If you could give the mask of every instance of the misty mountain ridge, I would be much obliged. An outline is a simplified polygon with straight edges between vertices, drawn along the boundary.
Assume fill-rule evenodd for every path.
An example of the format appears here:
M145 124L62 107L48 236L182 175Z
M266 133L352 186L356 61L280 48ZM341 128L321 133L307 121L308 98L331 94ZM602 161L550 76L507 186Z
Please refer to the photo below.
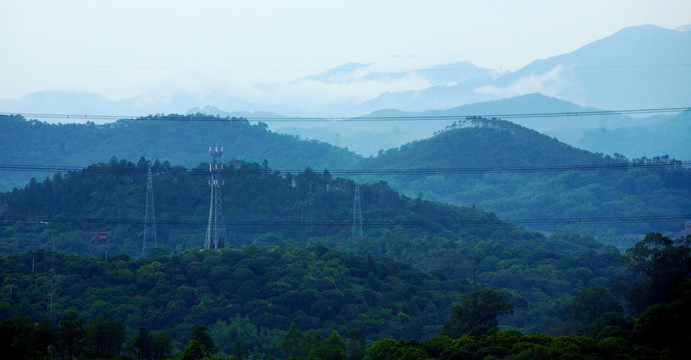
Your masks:
M691 159L691 142L685 122L685 114L641 117L634 117L622 115L568 116L512 118L513 122L556 138L568 144L591 151L612 155L618 153L630 157L669 155L679 159ZM345 147L363 156L376 155L379 151L398 147L409 142L425 138L451 124L453 120L405 121L303 121L274 112L256 111L240 111L228 112L214 106L189 107L195 100L173 95L168 101L177 103L182 113L193 114L199 113L223 117L242 117L252 121L265 121L273 131L326 142L339 147ZM385 109L377 110L360 118L395 117L407 118L413 117L455 116L463 117L473 115L500 117L505 114L560 113L590 112L601 110L591 107L584 107L556 98L534 93L511 98L463 105L445 110L429 110L421 112L407 112L395 109ZM72 103L80 103L93 109L90 113L113 116L123 116L121 102L113 103L95 94L75 92L41 92L25 96L21 101L26 111L31 113L68 114ZM54 118L30 117L49 122L83 122L89 120L100 124L107 120L78 116L68 119L61 116ZM142 116L150 114L141 112L156 107L148 104L156 102L145 97L138 97L131 102L136 103ZM39 103L54 103L54 108L41 110ZM655 135L655 141L632 141Z
M19 116L0 116L0 141L4 148L13 150L0 152L0 164L40 166L85 166L91 163L107 160L112 157L138 159L142 156L191 167L208 160L208 147L216 145L225 147L224 159L239 159L261 163L266 159L271 159L273 165L283 169L303 169L307 167L348 169L356 166L361 159L357 154L323 142L299 140L296 136L275 133L268 130L265 124L250 124L246 119L232 118L223 119L200 114L188 115L154 115L137 119L125 119L102 125L88 124L50 124L34 120L26 120ZM23 172L3 172L0 181L0 189L7 189L24 184L33 176L42 179L48 174L40 172L32 174Z
M538 92L575 103L605 109L631 109L687 106L690 95L687 85L691 79L691 73L688 68L691 57L691 32L674 31L651 25L624 28L611 36L591 43L570 53L536 61L515 72L510 72L488 82L473 82L461 83L451 86L437 86L426 89L384 94L361 105L367 111L384 107L410 111L422 111L430 109L442 109L475 102L482 102Z
M510 118L512 122L555 138L567 144L590 151L611 155L617 153L632 158L667 155L679 159L691 159L691 141L684 118L689 113L635 117L620 114L580 116L575 114L602 110L578 105L556 98L534 93L511 98L464 105L445 110L429 110L421 112L407 112L396 109L382 109L353 120L311 123L295 121L268 125L277 131L326 142L349 149L365 156L375 156L379 151L398 147L410 142L430 137L452 123L455 117L461 119L468 116L503 117L502 115L517 116ZM635 138L642 140L647 134L656 134L655 141L631 141ZM387 121L361 121L368 118L388 118ZM555 113L555 116L531 116L531 114ZM420 121L409 121L410 118L420 118ZM228 116L237 113L224 113Z
M667 154L673 157L686 160L691 159L691 111L685 111L674 116L660 116L649 119L649 123L617 128L598 128L590 129L582 133L580 140L573 144L578 147L607 154L612 154L616 152L632 157L652 156L650 154Z
M404 112L397 110L384 110L373 113L369 116L422 117L454 117L479 116L503 118L503 115L516 116L510 118L511 122L556 138L565 143L575 147L608 155L621 154L631 158L660 156L665 155L680 159L691 159L691 138L687 119L689 115L688 111L678 114L636 117L619 114L581 116L577 113L598 111L602 109L581 106L557 98L535 93L505 99L464 105L445 110L430 110L422 112ZM398 131L427 137L432 135L436 128L450 124L453 120L435 122L433 127L427 122L401 122L396 124ZM534 117L529 114L549 114L554 112L555 116L544 116ZM645 139L655 133L655 138Z
M409 196L418 196L460 206L475 206L496 213L500 218L518 221L537 219L632 217L664 216L687 213L691 205L687 199L691 194L691 171L680 166L656 169L636 167L631 165L649 163L642 159L630 161L617 156L605 156L576 148L516 124L498 119L479 119L462 120L430 138L416 141L380 154L376 157L365 159L364 166L369 169L431 169L420 174L379 177L390 183L393 188ZM677 231L684 226L680 221L650 223L642 221L637 223L573 224L580 229L587 228L601 234L643 233L647 231ZM519 168L536 169L529 171L470 171L448 174L439 169L490 169ZM549 229L552 225L545 223L530 225L534 229ZM540 167L552 167L559 163L560 169L541 171ZM606 168L609 166L629 167L620 171ZM661 157L655 161L667 162L669 158Z
M374 63L349 63L328 70L316 75L311 75L299 80L305 80L329 83L367 81L391 80L400 79L409 76L417 75L428 81L431 86L446 84L454 85L460 82L480 78L486 80L490 79L495 75L492 70L480 68L469 62L465 61L461 61L447 64L437 65L430 68L415 70L397 70L377 69L378 64Z
M605 109L625 109L671 107L687 106L689 97L688 83L691 79L691 72L688 68L691 57L691 32L674 31L651 25L625 28L606 38L598 40L572 52L547 59L537 60L516 72L502 76L486 90L512 95L523 86L522 82L541 81L545 88L543 93L569 101Z
M381 121L373 122L321 121L298 122L294 117L347 118L352 117L398 116L471 115L590 111L600 109L635 109L647 107L688 106L691 72L687 68L691 53L691 32L673 31L654 26L639 26L628 28L569 53L534 62L515 72L500 75L463 61L416 70L388 69L376 62L347 64L284 84L255 84L261 92L291 94L290 87L304 89L317 83L323 89L343 87L330 96L351 93L362 84L374 84L384 92L360 103L355 97L344 101L324 101L316 96L321 90L314 92L315 98L284 102L272 95L259 102L232 96L221 88L206 92L186 93L164 88L128 99L110 100L96 94L68 91L45 91L30 94L18 100L0 99L0 112L37 114L87 114L132 117L163 113L205 113L252 119L293 117L287 121L266 121L272 130L331 143L367 156L427 137L449 125L450 121ZM604 116L511 119L516 123L557 138L571 145L606 154L620 153L630 157L667 155L681 159L691 159L691 141L685 134L683 125L667 127L670 116L655 116L640 118L616 115ZM642 139L647 131L656 134L656 141L639 146L625 136ZM397 91L408 80L414 81L416 89ZM668 129L675 134L659 142L661 129ZM41 119L50 122L73 121L61 117ZM390 82L398 87L382 86Z
M605 156L576 148L522 126L498 119L472 119L478 126L460 126L458 121L430 138L414 141L398 148L381 151L376 157L364 158L352 152L323 142L301 140L297 137L270 132L264 123L252 125L246 119L209 117L201 114L191 115L159 115L133 120L123 120L108 125L78 124L51 125L18 117L3 117L0 123L0 142L15 151L1 153L1 164L64 166L83 166L110 158L148 158L191 166L208 161L208 145L225 146L224 159L261 162L265 160L284 171L298 171L307 167L331 171L347 169L365 171L359 175L357 171L350 176L364 182L387 181L397 190L408 196L435 200L445 203L471 207L476 205L505 219L520 221L543 219L541 223L528 226L551 229L550 219L622 216L663 216L685 214L688 208L690 171L677 167L656 169L628 168L629 164L639 164L617 157ZM401 176L388 174L387 169L404 169L529 168L538 166L559 167L551 171L455 173L433 172ZM668 223L640 224L624 228L615 223L598 226L599 231L617 234L622 232L677 231L680 225L672 220ZM5 171L0 182L5 189L26 184L30 177L43 178L52 173L44 173L38 168L24 171ZM569 166L604 166L609 164L617 165L619 170L580 171ZM382 174L368 174L370 169L385 170ZM660 161L672 161L667 157L659 157Z
M691 32L670 30L650 25L625 28L610 36L593 42L572 52L536 61L517 71L499 75L493 71L478 67L464 60L422 69L395 69L383 63L350 63L285 83L255 84L246 93L264 94L253 99L230 91L221 86L216 89L197 92L175 90L163 85L156 90L127 99L110 100L84 93L66 92L42 92L17 99L0 99L0 112L96 114L137 116L155 113L182 113L191 108L209 105L236 111L271 111L293 116L353 117L388 108L418 112L433 109L446 109L470 103L491 101L525 94L540 93L578 104L604 109L630 109L686 106L690 95L687 85L691 79L688 68L691 57Z

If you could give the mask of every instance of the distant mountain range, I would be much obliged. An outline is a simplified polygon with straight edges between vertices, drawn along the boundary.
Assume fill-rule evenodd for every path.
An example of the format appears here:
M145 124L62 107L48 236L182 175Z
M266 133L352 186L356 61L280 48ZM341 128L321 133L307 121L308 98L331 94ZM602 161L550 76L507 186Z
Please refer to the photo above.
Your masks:
M691 32L670 30L651 25L626 28L606 38L594 42L572 52L543 60L537 60L520 70L502 75L494 79L479 77L448 86L436 86L421 90L385 94L360 105L361 112L372 111L383 108L392 108L408 111L421 111L431 109L443 109L464 104L510 97L538 92L575 103L603 109L631 109L688 106L691 93L687 85L691 80Z
M691 196L691 170L680 168L656 168L631 166L635 164L670 163L667 157L629 162L619 157L604 156L570 146L532 130L503 120L470 119L461 121L430 138L413 142L364 160L363 167L388 174L387 169L396 175L381 176L395 188L405 194L462 206L476 206L496 213L500 218L530 222L536 219L580 219L558 225L592 229L601 234L616 233L680 230L683 222L667 222L659 223L644 221L629 222L625 218L678 215L688 215L691 204L685 197ZM549 229L554 225L551 220L540 224L529 224L530 228ZM400 169L420 169L416 172L400 173ZM610 220L588 223L585 218Z
M375 155L380 151L398 147L407 143L429 137L450 124L456 119L462 119L468 116L480 116L504 118L508 116L513 122L555 138L572 146L609 155L620 154L633 158L667 155L680 160L691 160L691 112L687 111L677 114L666 114L643 117L635 117L615 113L607 115L582 115L583 112L594 112L600 109L584 107L559 99L536 93L505 99L464 105L444 110L431 110L420 112L405 112L398 110L380 110L349 121L301 121L297 118L286 118L286 122L269 123L270 127L277 131L326 142L349 149L365 156ZM213 109L205 109L212 113L227 116L243 116L243 113L227 113ZM248 119L255 120L275 115L245 113ZM557 114L553 116L530 116L545 113Z
M137 161L141 156L191 167L209 161L207 150L210 145L224 146L223 161L237 160L261 163L265 160L278 170L296 172L308 167L317 170L342 171L361 182L373 183L384 179L403 194L463 206L476 206L495 213L503 219L525 222L529 228L552 228L565 225L552 223L561 219L620 218L624 220L599 223L567 224L577 227L597 228L599 232L623 233L680 230L679 219L658 223L637 222L632 226L625 221L627 217L676 216L689 214L691 194L691 171L677 166L673 168L628 168L630 164L672 163L668 157L628 162L619 156L609 157L578 149L524 127L502 120L460 120L429 138L411 142L399 148L382 151L375 157L365 158L345 149L322 142L301 140L297 137L271 132L262 122L254 125L243 119L224 119L199 115L152 116L103 125L85 124L52 125L19 117L0 117L0 142L7 151L0 152L0 188L22 187L33 176L40 180L62 169L77 169L95 162L109 161L112 157ZM443 169L474 169L481 169L475 172L448 172ZM495 168L528 169L524 171L488 171ZM399 169L414 169L420 173L398 174ZM615 169L598 170L597 166L618 165ZM689 121L679 121L686 127Z
M659 115L643 117L635 117L615 113L607 115L578 115L582 113L598 111L599 109L581 106L559 99L537 93L505 99L464 105L441 111L431 110L420 112L404 112L396 110L377 111L368 116L432 119L425 121L406 121L377 123L375 128L381 133L392 132L391 142L402 137L401 133L407 135L410 142L416 134L419 138L428 137L454 120L442 120L452 118L461 118L472 115L503 118L507 116L515 123L556 138L572 146L590 151L611 155L617 153L632 158L668 155L674 158L685 160L691 159L691 114L688 110L678 114ZM531 114L564 114L552 116L531 116ZM387 143L389 148L400 146L403 143ZM328 137L318 137L313 131L314 138L329 141Z
M665 29L655 26L639 26L624 29L606 38L596 41L570 53L534 62L516 72L499 74L464 61L424 69L387 71L379 69L377 63L350 63L284 84L256 84L256 91L290 93L291 87L306 88L313 86L358 89L375 84L379 89L391 89L361 103L351 98L324 102L317 98L281 102L276 95L261 103L216 92L188 94L175 92L143 94L133 98L113 101L96 94L58 91L32 93L18 100L0 99L0 113L57 114L42 118L50 122L78 122L80 116L67 118L62 115L104 115L128 117L165 113L204 113L225 116L236 116L266 122L272 130L331 143L367 156L430 136L452 121L407 121L347 122L340 119L354 117L384 117L495 115L524 113L592 111L598 109L612 110L690 106L691 92L691 31ZM688 135L688 115L636 118L621 116L607 116L536 118L512 119L517 123L557 138L571 145L606 154L620 153L630 157L668 155L680 159L691 159L691 139ZM322 117L330 121L299 121L306 116ZM400 90L403 83L411 84L412 89ZM42 119L39 115L27 116Z
M294 116L346 117L364 115L380 109L394 109L417 112L435 109L446 109L466 104L496 100L534 93L540 93L581 105L610 110L688 106L691 95L688 85L691 81L691 33L683 28L672 30L650 25L626 28L606 38L598 40L572 52L546 59L537 60L518 71L500 74L463 61L420 69L387 69L376 63L348 63L318 74L311 75L285 83L270 84L257 83L248 92L260 93L263 100L253 100L215 90L199 93L187 93L168 90L143 94L127 99L112 101L95 94L55 91L48 91L30 94L20 99L0 99L0 112L142 115L157 113L182 113L193 107L214 106L227 111L272 111ZM326 97L320 96L325 92L330 94Z
M49 124L37 121L30 121L18 116L0 116L0 143L3 149L0 153L0 164L14 166L31 166L28 170L0 172L0 190L8 190L15 186L22 187L32 176L40 180L51 174L50 168L47 172L41 168L84 166L93 163L107 161L112 157L135 161L141 157L159 160L190 167L209 161L208 146L224 146L223 161L236 159L260 163L268 159L274 167L281 169L303 170L307 167L322 168L355 168L362 158L353 152L319 141L303 141L294 136L274 133L261 124L252 125L245 119L227 119L222 121L218 118L205 115L184 116L180 115L151 116L137 120L123 120L105 125L83 124Z

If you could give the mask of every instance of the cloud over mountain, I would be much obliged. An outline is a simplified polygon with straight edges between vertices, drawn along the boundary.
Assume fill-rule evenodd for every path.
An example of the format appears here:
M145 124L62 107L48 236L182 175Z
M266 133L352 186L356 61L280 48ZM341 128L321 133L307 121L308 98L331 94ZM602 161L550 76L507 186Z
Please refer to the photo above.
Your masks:
M32 94L17 100L0 100L0 112L46 112L139 114L169 112L184 112L191 107L214 106L227 111L272 111L291 116L313 116L342 117L363 115L381 109L396 109L408 111L440 110L471 103L495 100L533 93L540 93L582 105L605 109L650 108L687 106L691 95L688 85L691 81L691 32L670 30L650 25L624 28L612 35L565 54L535 61L516 71L502 74L462 61L428 67L410 68L411 58L391 58L380 61L347 63L315 74L306 74L288 81L284 75L273 81L248 83L246 79L219 76L217 86L200 86L197 78L209 78L210 73L198 74L193 70L181 70L162 79L160 84L133 98L111 101L96 95L59 92L49 95L42 93ZM189 84L182 91L170 86L171 82Z

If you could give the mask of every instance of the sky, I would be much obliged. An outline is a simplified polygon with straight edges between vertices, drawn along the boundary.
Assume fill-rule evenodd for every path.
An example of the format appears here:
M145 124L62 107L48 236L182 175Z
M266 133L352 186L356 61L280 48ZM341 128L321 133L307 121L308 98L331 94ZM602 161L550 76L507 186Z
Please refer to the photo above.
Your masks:
M370 70L390 72L423 68L460 61L468 61L478 66L500 72L516 70L535 60L569 52L628 26L652 24L671 29L691 24L691 0L595 0L561 1L557 0L415 1L396 0L300 1L270 0L236 1L122 0L76 1L0 0L0 99L17 99L33 92L51 90L93 92L114 100L129 98L145 93L171 93L179 90L231 94L260 102L274 84L287 84L347 63L372 63ZM345 86L334 92L301 84L283 91L338 97L340 92L361 93L362 99L378 92L427 86L418 79L411 78L403 82L372 85L366 88ZM279 90L271 96L282 96Z

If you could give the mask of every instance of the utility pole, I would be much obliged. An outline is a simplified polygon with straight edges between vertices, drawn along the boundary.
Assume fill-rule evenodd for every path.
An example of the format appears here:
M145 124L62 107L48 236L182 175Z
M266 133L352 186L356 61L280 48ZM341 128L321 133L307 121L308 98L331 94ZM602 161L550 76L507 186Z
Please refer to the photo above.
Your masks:
M148 162L147 181L146 206L145 211L144 232L143 236L142 255L146 257L146 252L147 248L156 247L157 243L155 220L154 199L153 194L152 177L151 164Z
M210 147L209 152L213 161L209 164L210 174L210 178L209 182L210 190L210 204L209 217L204 249L219 249L219 242L226 243L226 239L225 224L222 209L222 196L220 190L224 183L221 177L221 173L223 166L220 161L223 151L223 147Z
M356 183L354 193L353 218L352 233L352 237L360 236L363 235L363 231L362 216L361 208L360 191L359 184Z

